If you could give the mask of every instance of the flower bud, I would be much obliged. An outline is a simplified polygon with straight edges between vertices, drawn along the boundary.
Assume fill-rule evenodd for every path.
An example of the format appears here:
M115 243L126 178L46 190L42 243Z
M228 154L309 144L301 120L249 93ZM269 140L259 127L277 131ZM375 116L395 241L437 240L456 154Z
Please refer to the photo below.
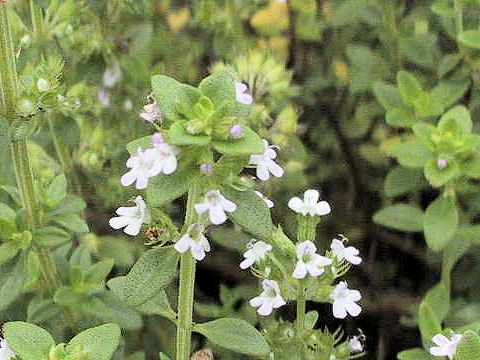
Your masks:
M231 138L236 139L241 138L243 135L243 129L240 124L236 124L230 127L230 129L229 134Z
M213 170L213 166L211 164L207 163L204 163L200 165L200 172L206 175L207 175L211 174Z
M448 161L444 158L440 158L437 160L437 164L438 168L443 170L444 169L448 166Z
M161 144L165 142L162 134L160 133L156 133L152 136L152 140L153 144Z

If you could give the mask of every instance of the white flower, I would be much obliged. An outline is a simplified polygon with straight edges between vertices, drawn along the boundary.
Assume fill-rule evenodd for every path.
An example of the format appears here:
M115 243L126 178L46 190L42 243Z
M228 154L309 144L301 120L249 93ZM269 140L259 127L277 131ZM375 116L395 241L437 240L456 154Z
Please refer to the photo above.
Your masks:
M454 334L450 340L442 334L437 334L432 338L432 342L436 344L437 346L430 347L430 354L434 356L446 356L450 359L452 359L456 352L458 344L462 340L462 335L458 334Z
M130 111L133 109L133 101L130 99L126 99L124 103L124 106L125 110Z
M44 78L39 78L37 81L37 88L40 92L44 92L49 90L50 89L50 85L48 81Z
M354 247L350 246L345 248L343 241L337 239L333 239L331 244L331 248L334 256L341 262L344 258L348 262L354 265L360 264L363 260L358 256L359 250Z
M274 206L274 202L266 197L264 194L258 191L255 191L256 194L264 201L268 208L273 208Z
M145 189L148 185L148 179L159 174L162 169L160 165L157 152L153 149L148 149L144 151L139 147L136 153L131 154L130 158L126 161L126 167L132 169L121 177L121 184L124 186L128 186L136 182L136 189Z
M252 307L258 307L258 314L265 316L270 315L274 308L278 308L286 304L285 300L281 296L279 287L277 282L273 280L263 280L262 283L263 292L259 296L252 299L249 302Z
M153 104L148 104L143 107L144 111L140 113L140 117L148 122L152 123L156 120L160 118L162 115L162 113L156 103L151 103Z
M17 356L15 354L9 346L6 340L0 337L0 360L8 360L13 359Z
M361 341L360 340L360 336L355 336L349 340L348 347L352 352L362 352L363 350L363 345Z
M272 250L272 245L266 243L262 241L258 241L253 244L244 254L244 259L240 264L240 269L245 269L251 266L255 263L259 262L265 258L268 252Z
M103 75L102 82L104 87L111 88L122 78L122 73L119 62L115 62L109 67L108 67Z
M320 276L324 271L324 266L330 265L334 262L332 260L326 257L316 254L317 250L315 244L311 241L307 241L297 244L297 258L298 260L292 276L297 279L302 279L309 274L314 277Z
M322 201L318 202L319 196L319 191L311 189L305 192L303 201L298 197L294 197L289 200L288 205L289 208L298 213L300 213L304 216L310 215L311 216L321 216L329 214L331 211L330 205L326 201Z
M177 147L162 141L157 141L158 137L154 135L153 139L154 145L154 149L150 150L155 153L156 165L156 170L160 173L167 175L172 174L176 170L177 166L177 160L176 156L178 155L179 151Z
M142 224L146 224L150 222L150 214L146 204L142 197L139 195L133 200L136 205L135 207L120 207L116 210L116 214L121 216L111 218L109 222L110 226L115 229L119 229L125 227L124 232L129 235L134 236L138 235L140 231Z
M263 140L264 144L264 153L259 155L251 155L249 163L253 165L257 165L256 174L259 179L263 181L269 180L270 174L276 177L282 177L284 172L284 171L278 164L273 161L277 155L275 150L270 147L267 140Z
M361 311L361 307L357 303L361 298L361 293L357 290L352 290L348 289L347 284L344 280L336 286L330 295L330 298L333 299L333 313L334 317L340 319L344 319L347 315L347 313L355 317L359 315Z
M212 224L219 225L223 223L227 220L226 212L234 212L237 208L236 204L228 200L221 194L219 190L211 190L205 194L205 198L203 203L196 204L194 205L195 209L198 214L202 214L208 211L209 218Z
M236 82L235 84L236 92L236 96L237 102L238 102L242 104L249 105L253 103L253 97L249 94L244 92L248 89L246 85L242 83Z
M184 234L174 246L174 247L178 252L183 253L190 249L192 255L195 259L200 261L205 258L205 253L210 251L210 245L207 238L204 236L205 226L201 224L194 224L189 226L186 234Z
M111 104L110 95L107 89L103 88L99 88L97 93L97 97L99 101L103 107L108 108Z

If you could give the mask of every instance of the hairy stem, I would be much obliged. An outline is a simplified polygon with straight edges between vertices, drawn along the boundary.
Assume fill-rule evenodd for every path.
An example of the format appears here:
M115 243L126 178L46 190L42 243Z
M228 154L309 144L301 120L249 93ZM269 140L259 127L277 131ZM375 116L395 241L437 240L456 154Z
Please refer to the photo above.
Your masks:
M304 290L300 282L299 282L297 290L296 317L297 315L296 322L297 335L299 335L303 332L305 325L306 305L306 301L304 293Z
M196 260L191 256L190 252L186 252L181 255L180 266L180 285L178 303L178 318L177 327L176 350L176 360L189 360L191 349L191 334L194 294ZM196 221L197 215L194 208L194 204L198 202L200 193L199 185L195 184L190 190L188 194L187 207L185 222L182 231L183 234L189 229L187 228Z

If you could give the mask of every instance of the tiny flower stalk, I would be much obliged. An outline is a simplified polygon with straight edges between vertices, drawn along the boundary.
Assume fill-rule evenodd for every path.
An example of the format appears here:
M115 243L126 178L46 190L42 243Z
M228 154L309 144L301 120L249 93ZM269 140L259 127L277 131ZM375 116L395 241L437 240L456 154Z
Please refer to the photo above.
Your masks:
M196 263L195 259L188 250L181 255L180 266L180 282L178 302L178 317L177 326L176 349L176 360L186 360L190 359L191 345L192 317L193 312L194 290ZM183 234L187 233L189 227L195 223L198 216L194 206L197 203L201 200L200 184L196 184L189 190L188 197L185 221L182 230Z

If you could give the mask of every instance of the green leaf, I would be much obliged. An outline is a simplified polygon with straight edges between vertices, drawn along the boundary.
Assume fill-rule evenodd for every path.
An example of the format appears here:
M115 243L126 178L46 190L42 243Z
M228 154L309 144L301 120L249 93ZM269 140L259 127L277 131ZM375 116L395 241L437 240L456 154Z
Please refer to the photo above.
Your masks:
M440 82L435 88L430 91L430 96L434 99L436 99L438 103L442 104L444 108L448 108L453 105L457 103L461 100L470 87L471 83L470 78L464 78L464 79L444 81Z
M0 265L2 265L6 262L12 259L16 256L20 249L20 245L13 241L8 241L0 246Z
M443 57L439 64L437 72L438 72L438 76L440 79L443 78L454 69L455 69L460 62L462 57L458 54L448 54ZM448 107L448 104L444 106Z
M233 212L228 214L229 218L236 224L243 228L247 232L253 235L256 239L267 240L271 239L273 230L273 225L269 208L268 208L263 200L252 190L248 189L244 191L238 191L231 188L224 188L222 192L228 200L232 201L237 205L237 209Z
M313 329L315 326L317 322L319 315L317 311L311 310L313 311L309 311L305 316L305 327L308 329Z
M260 332L247 322L243 320L230 318L224 318L202 324L198 324L194 326L193 330L205 336L212 342L217 345L231 350L237 352L253 356L267 356L270 351L269 345Z
M440 322L444 320L448 314L450 307L450 293L445 284L439 283L430 289L429 289L423 300L423 302L427 303L431 308Z
M11 305L22 293L26 279L25 265L24 261L19 261L15 266L11 273L7 277L0 286L0 312L3 311Z
M432 155L431 151L419 140L409 140L396 145L392 148L391 152L397 159L400 164L406 167L412 168L416 168L423 167Z
M177 89L176 96L176 107L178 112L183 115L187 118L191 120L196 119L197 115L195 112L194 107L198 102L202 95L200 91L196 88L189 85L183 84Z
M176 319L176 313L172 308L169 301L165 290L160 290L151 299L144 303L138 306L134 306L133 308L138 311L144 314L153 315L159 315L165 317L169 319ZM117 297L123 301L125 296L125 283L126 277L122 276L111 279L107 282L107 285Z
M424 344L428 344L434 335L441 333L442 329L440 321L431 306L427 302L422 301L419 307L418 316L419 328L422 336L422 340Z
M72 287L68 286L63 286L59 288L58 288L55 293L53 299L56 304L64 306L72 306L76 304L80 299L80 295L76 293L74 289Z
M160 175L150 179L147 190L147 204L152 208L161 206L171 202L186 193L195 181L199 175L198 167L195 163L184 164L180 164L180 168L170 175Z
M373 91L375 96L377 100L387 111L396 108L402 108L404 105L400 93L396 87L392 85L381 82L375 82L373 85Z
M30 301L28 305L27 316L27 321L31 323L40 323L51 319L56 318L61 315L61 308L54 303L52 299L44 299L40 296L36 296Z
M386 122L391 126L403 128L407 128L412 126L416 121L412 113L404 109L400 108L393 108L388 110L386 116Z
M177 120L178 116L176 110L176 93L180 88L182 84L176 80L172 78L166 76L160 75L154 75L151 80L152 89L156 99L157 103L163 114L168 120L173 121Z
M17 227L15 223L16 215L15 211L5 204L0 203L0 238L4 238L7 239L12 237L13 233L17 231Z
M90 360L110 360L118 346L121 334L119 326L115 324L107 324L88 329L75 336L69 343L67 347L71 346L80 345L85 353L88 354L87 359Z
M415 191L423 188L428 185L424 178L423 173L420 169L413 169L401 167L398 167L391 170L388 174L385 180L384 187L384 192L387 197L394 197Z
M422 211L415 206L404 204L397 204L382 209L373 215L373 221L376 223L396 230L412 232L418 232L423 230L423 219L424 215Z
M453 240L445 247L443 252L442 273L442 280L445 276L448 280L452 270L458 260L468 251L472 244L476 241L480 241L480 226L467 226L459 229L455 235Z
M63 230L59 228L51 226L47 226L39 229L35 231L33 235L33 239L34 243L40 246L52 248L57 247L64 244L70 240L70 234Z
M237 156L255 154L260 154L264 152L264 145L262 139L253 130L246 126L242 126L243 131L243 135L240 139L220 140L214 140L212 144L215 149L220 153L225 154L231 156Z
M88 270L85 275L85 283L90 284L98 284L106 278L111 271L114 265L114 259L105 259L91 266Z
M462 339L458 345L457 350L455 356L455 360L471 360L480 358L480 336L472 330L468 330L462 335Z
M399 71L397 74L397 81L398 89L403 100L406 105L414 106L419 98L422 96L423 92L421 85L415 77L415 76L405 71Z
M81 212L86 208L86 204L84 200L77 196L73 195L68 195L65 199L60 202L51 214L53 215L60 214L77 213Z
M62 174L55 177L48 187L46 191L46 197L47 205L53 208L57 206L67 195L67 184L68 186L66 175Z
M425 166L424 171L425 177L433 187L440 187L446 184L460 175L460 169L457 161L453 160L449 161L445 168L439 168L437 162L437 158L431 158Z
M227 68L223 68L223 69L216 71L206 78L202 80L199 86L199 89L202 93L204 95L211 99L215 107L219 107L225 101L234 103L236 99L235 78L233 72Z
M145 136L138 139L136 139L127 143L126 147L127 151L131 154L136 153L139 147L143 151L150 148L153 148L152 137L150 134L149 136Z
M47 331L35 325L19 321L6 323L3 327L3 334L9 345L16 355L23 360L40 360L47 359L51 347L55 345L53 338Z
M443 115L439 121L438 126L439 129L442 130L446 127L451 119L455 120L457 124L461 127L463 135L469 135L472 131L472 122L470 114L467 108L463 105L459 105L451 109Z
M173 280L177 273L177 269L179 258L179 253L171 247L165 247L149 250L143 254L127 275L125 282L125 302L131 306L138 306L145 303L166 287Z
M0 218L4 218L8 220L13 223L15 223L16 215L15 211L9 207L9 206L3 203L0 203Z
M69 230L76 233L84 233L89 232L89 228L85 221L77 214L66 213L68 214L58 214L53 217L53 221L63 226Z
M415 100L414 106L417 112L420 117L431 117L441 115L444 111L444 104L439 101L439 99L428 93L423 93Z
M181 122L175 122L170 128L167 133L166 138L167 142L174 145L186 146L191 145L200 146L204 146L209 144L211 140L210 136L206 135L192 135L187 133L184 126Z
M430 360L431 358L428 353L424 350L420 348L415 348L413 349L405 350L397 354L397 359L400 360Z
M476 49L480 49L480 31L474 30L469 30L463 32L458 35L457 39L459 43L470 48Z
M439 251L443 249L453 237L456 232L458 227L459 217L457 208L454 199L448 195L448 197L441 195L427 207L425 214L423 228L424 226L424 233L427 244L429 248L435 251Z
M435 145L432 141L432 135L436 133L437 130L436 127L431 124L425 123L418 123L414 125L413 125L412 129L416 136L420 137L419 138L426 147L432 151L435 151Z

